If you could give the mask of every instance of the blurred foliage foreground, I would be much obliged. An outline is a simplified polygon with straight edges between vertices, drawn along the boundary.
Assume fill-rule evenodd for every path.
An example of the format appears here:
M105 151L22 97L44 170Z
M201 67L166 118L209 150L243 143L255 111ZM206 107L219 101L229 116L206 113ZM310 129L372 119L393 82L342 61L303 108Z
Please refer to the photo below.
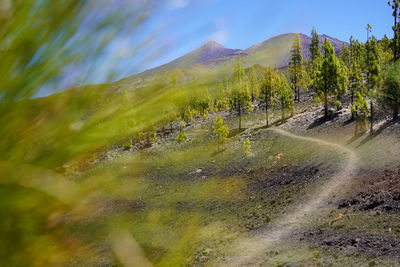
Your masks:
M84 162L95 153L100 153L113 144L124 142L128 137L174 121L190 100L188 96L195 97L207 81L195 82L188 86L180 86L165 76L166 83L123 93L106 85L88 86L70 90L44 98L36 98L38 91L62 83L70 70L78 69L81 78L94 73L96 59L106 51L108 42L121 33L134 34L157 7L157 3L150 1L103 0L99 1L77 0L60 1L46 0L0 0L0 175L1 179L0 192L0 266L35 266L113 264L118 263L128 266L142 266L151 265L132 235L132 230L124 226L126 221L134 220L135 203L140 203L142 187L137 184L146 168L143 158L131 158L125 163L126 169L120 163L90 174L90 179L72 178L65 174L65 166L72 162ZM182 220L188 226L170 248L170 252L163 252L158 265L168 265L181 257L173 252L184 250L187 242L195 232L197 218L194 213ZM162 210L148 214L144 228L137 228L135 232L156 231L158 221L180 218L176 210ZM113 207L123 205L133 208L131 213L123 215L109 215L108 208L113 199L121 202ZM209 187L203 184L190 195L201 199L207 190L215 190L215 183Z

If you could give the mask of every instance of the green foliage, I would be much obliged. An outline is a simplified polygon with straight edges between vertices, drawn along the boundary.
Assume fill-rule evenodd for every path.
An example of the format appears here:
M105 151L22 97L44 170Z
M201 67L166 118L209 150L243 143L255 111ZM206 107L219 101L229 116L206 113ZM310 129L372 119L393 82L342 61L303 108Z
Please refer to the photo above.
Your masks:
M350 68L349 75L349 89L351 96L351 102L353 102L355 94L358 92L362 93L364 92L365 84L361 67L357 61L353 61Z
M234 64L234 67L233 72L231 78L231 82L233 86L240 89L244 89L246 86L246 77L242 62L240 60L236 60Z
M260 101L264 106L266 113L266 124L268 127L269 123L269 116L268 112L270 107L276 104L277 88L279 84L279 76L276 71L269 67L265 70L265 72L262 81L260 93L261 101Z
M239 120L239 129L241 129L241 117L242 113L251 110L251 101L250 97L246 91L242 89L236 89L231 92L230 99L230 105L233 110L238 114Z
M391 107L393 111L393 118L394 120L398 118L399 109L400 101L400 63L397 62L388 67L381 75L382 86L381 84L382 89L380 93L381 99L384 105Z
M218 150L219 152L219 145L225 143L228 139L229 129L227 125L224 122L221 116L217 116L215 119L215 120L212 127L213 131L213 135L214 133L217 137Z
M346 89L347 79L345 68L344 64L339 61L335 53L333 45L326 39L322 46L323 50L323 59L321 64L320 64L318 73L314 82L314 86L319 97L324 100L324 106L325 116L329 115L328 114L328 101L331 96L340 97ZM335 101L339 99L334 99Z
M400 12L400 2L397 0L390 0L392 1L388 1L388 5L392 8L392 15L394 19L394 23L392 28L393 30L394 36L392 46L393 53L393 57L394 61L397 61L400 57L400 24L399 20Z
M187 134L182 130L180 130L176 138L177 142L181 144L182 143L184 143L187 139Z
M377 85L379 73L380 72L379 61L379 53L377 41L375 37L374 36L367 42L366 47L367 53L367 60L366 58L367 64L366 70L367 74L367 86L369 90L369 91L373 91Z
M369 111L369 107L368 103L366 99L362 94L361 92L357 91L355 94L354 100L352 104L351 105L351 111L353 116L356 120L356 122L355 135L359 134L360 131L364 131L367 119L370 115Z
M349 70L352 62L351 54L350 50L347 45L343 44L342 48L340 52L340 59L345 65Z
M250 68L247 77L248 85L251 98L251 101L254 102L256 98L258 98L259 93L260 89L260 82L257 76L255 69L255 67L254 66Z
M379 49L379 53L380 65L382 66L386 66L389 62L393 60L393 50L391 49L392 47L392 40L388 38L386 34L385 34L383 38L378 42Z
M180 126L179 132L176 138L177 142L180 143L184 143L187 139L187 135L184 131L184 129L186 126L185 120L184 122L183 120L179 122L179 126Z
M246 138L243 143L242 145L242 149L245 156L249 156L253 153L252 151L251 142L249 138Z
M246 87L245 74L244 70L240 61L235 61L234 69L231 80L232 87L233 89L230 94L230 107L238 114L239 120L239 129L241 129L241 117L242 113L251 110L251 104L250 100L251 100Z
M342 103L338 100L337 99L334 103L333 101L333 104L336 108L337 110L341 110L343 107Z
M170 79L170 83L173 87L174 86L177 84L178 76L177 71L175 70L173 71L172 71Z
M131 140L127 140L123 145L124 149L127 150L131 149L133 146L132 141Z
M287 79L285 75L281 74L279 78L278 88L277 92L278 106L281 110L282 118L283 121L285 118L285 111L289 111L292 115L294 111L294 106L293 93L290 87Z
M201 96L192 97L189 102L189 110L188 116L192 117L187 119L191 120L194 116L200 115L204 117L207 117L211 108L211 100L209 95L199 95Z
M359 64L362 69L364 69L366 64L366 50L364 45L362 44L357 40L352 37L350 38L350 42L349 51L350 49L351 62L357 62L357 64Z
M290 74L290 78L293 89L295 92L295 99L297 99L297 101L300 101L300 87L304 84L303 80L305 79L305 70L303 62L302 49L300 38L298 34L296 34L295 39L292 46L291 54L289 58L289 65L288 70Z
M347 92L348 87L349 83L348 78L348 70L345 63L341 60L339 60L338 68L338 72L339 86L336 88L335 93L335 98L336 98L335 102L340 102L344 96ZM340 105L336 105L335 103L335 105L337 108L337 110L339 110L343 107Z
M313 62L318 58L320 57L321 53L320 47L319 36L315 28L313 28L311 34L312 39L311 42L309 49L309 53L310 61Z

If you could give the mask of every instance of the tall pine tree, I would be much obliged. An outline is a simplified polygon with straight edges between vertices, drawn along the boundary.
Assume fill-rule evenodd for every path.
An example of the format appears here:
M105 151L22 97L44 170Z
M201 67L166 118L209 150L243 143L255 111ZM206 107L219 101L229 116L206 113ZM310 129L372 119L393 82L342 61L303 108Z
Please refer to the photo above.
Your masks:
M237 60L234 65L234 70L231 77L232 91L230 97L230 108L237 112L239 120L239 130L241 130L241 117L242 113L248 111L251 107L250 97L247 88L247 78L243 67L241 61Z
M293 93L289 85L289 84L288 80L284 74L280 74L278 82L277 99L278 106L281 110L282 121L286 118L285 113L285 111L289 111L293 116L294 110L294 106Z
M302 81L303 80L305 75L304 72L304 68L302 52L302 46L300 41L300 37L296 33L294 41L292 45L291 54L289 58L289 64L288 71L289 69L291 83L295 94L295 100L300 101L300 86L303 84Z
M398 0L392 0L388 2L388 4L392 9L392 14L394 21L393 28L392 26L394 36L393 39L392 45L393 53L393 58L395 62L400 56L400 47L399 43L400 31L400 22L398 21L400 13L400 1Z
M319 36L315 28L313 28L311 34L312 40L311 38L311 43L309 49L309 57L311 62L314 62L316 58L318 58L321 54L320 43Z
M261 99L260 99L262 104L264 105L266 114L266 126L269 126L269 108L273 105L275 104L276 100L277 88L279 80L279 77L275 70L271 69L273 68L268 67L265 72L262 83L260 93Z
M324 105L324 115L328 117L328 110L329 98L336 95L343 90L342 86L344 85L343 80L345 80L344 73L340 68L343 68L336 55L334 47L326 38L322 46L323 52L323 57L322 62L319 67L316 78L314 82L315 89L318 96L323 99Z
M383 102L383 104L391 107L393 112L393 120L397 120L399 116L400 98L400 62L395 62L385 70L382 74L381 99Z
M309 60L307 63L307 69L308 77L306 77L310 80L309 85L309 89L313 89L319 66L320 66L322 59L321 51L320 42L319 36L315 28L313 28L311 34L312 37L311 42L309 49Z
M377 42L376 38L373 35L372 38L367 41L366 48L367 62L366 69L367 87L368 91L367 91L370 101L370 133L372 134L373 130L374 116L374 106L375 90L377 86L379 71L379 54ZM371 29L371 27L368 28Z

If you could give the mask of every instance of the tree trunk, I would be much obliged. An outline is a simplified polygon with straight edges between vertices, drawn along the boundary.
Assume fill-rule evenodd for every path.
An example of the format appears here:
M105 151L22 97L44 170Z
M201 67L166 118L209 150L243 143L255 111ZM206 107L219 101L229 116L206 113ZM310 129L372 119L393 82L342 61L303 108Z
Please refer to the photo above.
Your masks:
M353 105L354 99L354 92L351 92L351 103L350 101L351 105ZM354 115L352 111L351 115L351 119L354 120Z
M239 118L239 132L241 129L241 106L239 106L239 112L238 110Z
M328 115L328 104L327 93L325 89L324 100L324 112L326 118Z
M370 134L374 133L373 132L374 115L374 110L372 101L371 100L370 107Z
M393 42L393 50L394 60L392 61L396 61L397 59L397 31L398 31L396 27L397 27L397 7L394 12L395 13L394 20L394 25L393 29L394 33Z
M266 107L266 125L268 128L269 124L269 120L268 116L269 118L268 114L269 116L268 111L268 100L266 97L265 101L266 105L265 109Z
M399 103L397 102L395 102L393 108L393 120L397 120L398 119L399 107Z
M300 89L301 88L297 87L297 101L299 104L300 100Z

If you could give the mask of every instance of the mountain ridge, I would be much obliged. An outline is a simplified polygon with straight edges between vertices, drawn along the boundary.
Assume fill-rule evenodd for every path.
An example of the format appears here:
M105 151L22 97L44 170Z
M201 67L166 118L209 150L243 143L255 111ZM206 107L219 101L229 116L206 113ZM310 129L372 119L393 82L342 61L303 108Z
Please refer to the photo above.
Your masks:
M246 62L246 61L250 64L271 65L269 66L281 68L287 66L289 54L295 35L298 34L300 37L303 50L303 57L309 59L308 50L311 43L311 37L302 33L285 33L271 37L259 43L253 45L245 49L240 49L228 48L212 40L209 40L194 50L171 61L154 68L146 70L139 74L151 74L159 72L182 68L186 68L201 64L212 65L216 65L240 57ZM338 39L322 33L320 36L320 43L327 39L334 45L336 52L342 49L343 44L347 46L347 43ZM276 55L268 58L265 56L271 53L274 47L278 47ZM254 54L259 54L265 52L265 55L260 55L259 59L256 60L257 56L251 56ZM285 51L280 51L283 47ZM248 56L250 60L245 60Z

